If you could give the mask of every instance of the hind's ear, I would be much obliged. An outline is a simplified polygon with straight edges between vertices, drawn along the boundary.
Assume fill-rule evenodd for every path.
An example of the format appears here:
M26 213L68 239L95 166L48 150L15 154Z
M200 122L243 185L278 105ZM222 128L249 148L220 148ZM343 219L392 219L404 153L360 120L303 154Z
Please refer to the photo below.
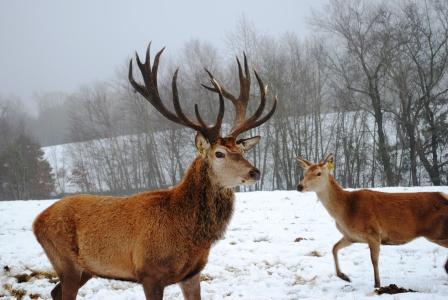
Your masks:
M298 162L299 166L305 170L306 170L313 164L300 156L296 158L297 162Z
M333 163L334 161L334 154L332 153L328 154L321 162L324 164L329 163Z
M331 154L328 154L322 162L326 167L329 171L333 171L334 169L334 154L330 153Z

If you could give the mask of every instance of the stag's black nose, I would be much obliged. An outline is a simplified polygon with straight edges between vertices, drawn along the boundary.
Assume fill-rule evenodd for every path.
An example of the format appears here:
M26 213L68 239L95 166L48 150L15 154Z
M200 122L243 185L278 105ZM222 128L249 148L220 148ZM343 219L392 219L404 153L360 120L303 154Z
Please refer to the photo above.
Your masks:
M249 175L251 179L255 180L259 180L260 178L260 172L257 168L253 168L253 169L249 171Z
M303 186L302 184L298 184L297 187L297 189L298 191L302 191L304 187Z

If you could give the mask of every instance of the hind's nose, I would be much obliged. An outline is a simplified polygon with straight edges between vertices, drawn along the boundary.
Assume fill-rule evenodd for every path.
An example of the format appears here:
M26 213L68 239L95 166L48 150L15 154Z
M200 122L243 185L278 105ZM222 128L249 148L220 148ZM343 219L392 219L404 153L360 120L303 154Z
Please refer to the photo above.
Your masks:
M297 187L297 189L298 191L302 191L304 187L303 186L302 184L298 184Z
M249 171L249 175L251 179L255 180L259 180L260 178L260 172L257 168L253 168L253 169Z

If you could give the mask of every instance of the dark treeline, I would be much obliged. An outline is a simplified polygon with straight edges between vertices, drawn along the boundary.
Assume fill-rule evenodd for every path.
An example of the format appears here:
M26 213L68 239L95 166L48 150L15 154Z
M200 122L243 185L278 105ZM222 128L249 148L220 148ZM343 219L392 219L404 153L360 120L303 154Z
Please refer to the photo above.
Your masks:
M297 154L316 162L330 152L335 153L335 177L344 187L362 187L408 185L448 185L448 1L396 1L392 2L331 0L324 10L316 12L312 20L313 37L303 41L291 32L279 37L269 36L258 31L243 17L234 31L226 36L226 49L219 49L204 41L190 40L175 55L168 50L162 57L159 88L169 107L171 100L171 77L176 67L180 66L178 84L183 108L192 115L195 102L199 104L201 111L212 119L216 112L216 96L201 87L200 83L207 83L207 75L202 68L207 67L224 86L238 94L239 87L235 57L247 53L250 65L257 70L268 85L270 97L277 94L280 102L276 114L267 124L251 133L263 135L262 141L250 157L263 173L256 189L293 189L302 174L295 161ZM77 92L69 95L54 93L39 95L39 115L36 120L26 122L34 136L44 145L83 141L54 152L53 173L58 192L65 192L68 184L83 192L110 193L127 193L172 185L179 180L194 155L194 132L170 124L128 85L126 64L112 81L80 88ZM253 107L260 100L252 74ZM226 105L226 116L228 123L233 116L232 105Z
M54 180L49 163L45 158L40 146L26 129L25 121L28 119L27 116L20 107L10 102L0 98L0 200L25 199L42 199L49 198L54 190Z

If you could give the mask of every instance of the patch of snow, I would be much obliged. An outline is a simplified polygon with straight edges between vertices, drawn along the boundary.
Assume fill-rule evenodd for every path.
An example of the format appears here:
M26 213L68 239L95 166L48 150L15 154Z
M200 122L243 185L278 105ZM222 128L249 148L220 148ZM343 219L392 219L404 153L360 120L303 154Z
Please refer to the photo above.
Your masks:
M207 267L203 270L204 280L201 284L203 299L357 299L377 297L384 299L446 299L448 295L448 277L443 267L448 256L448 249L439 246L422 239L400 246L382 246L380 256L380 274L383 287L392 283L418 292L393 295L373 296L373 272L367 244L356 244L340 251L341 270L350 277L353 282L349 283L336 278L331 250L333 245L342 237L335 227L334 222L317 199L314 193L301 193L290 191L237 193L236 210L225 237L212 248ZM19 284L11 275L34 271L52 271L51 265L33 235L31 225L36 215L54 202L54 200L26 201L0 202L0 291L0 299L13 299L5 289L7 285L14 289L23 289L28 294L22 299L29 299L30 294L38 294L44 299L49 299L51 289L55 286L46 279L34 279ZM134 283L94 278L79 290L78 299L145 299L142 287ZM448 187L421 187L417 188L384 188L379 190L390 192L441 191L448 193ZM165 289L165 299L182 299L180 288L176 284ZM11 271L5 272L3 266L8 266Z

